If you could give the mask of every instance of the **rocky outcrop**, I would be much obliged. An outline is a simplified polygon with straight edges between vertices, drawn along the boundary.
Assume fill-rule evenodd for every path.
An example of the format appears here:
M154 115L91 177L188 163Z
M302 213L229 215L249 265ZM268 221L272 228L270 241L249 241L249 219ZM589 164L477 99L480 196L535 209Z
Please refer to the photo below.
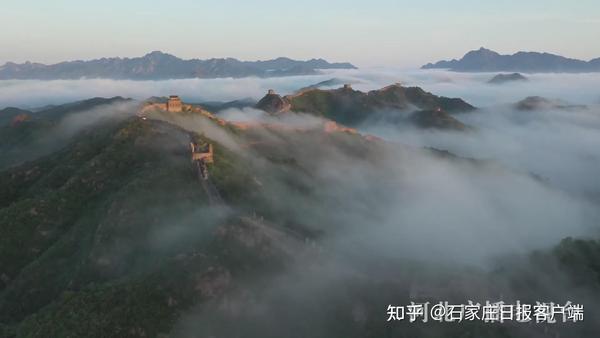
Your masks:
M530 96L518 102L514 105L516 109L523 111L550 110L576 110L587 109L587 106L583 105L578 105L570 104L566 102L559 100L554 99L550 99L538 96Z
M514 73L510 74L498 74L488 81L489 84L503 84L508 82L523 81L528 81L528 78L519 73Z
M256 105L256 108L272 114L277 114L289 110L291 106L290 102L285 98L283 98L279 95L274 92L275 91L270 90L267 95L260 100Z

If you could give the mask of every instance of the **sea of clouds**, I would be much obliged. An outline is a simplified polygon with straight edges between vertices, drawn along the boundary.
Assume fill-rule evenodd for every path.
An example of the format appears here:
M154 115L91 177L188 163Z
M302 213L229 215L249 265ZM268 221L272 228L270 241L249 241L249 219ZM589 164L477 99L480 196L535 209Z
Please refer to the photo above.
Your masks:
M244 78L164 80L160 81L140 81L95 79L39 81L35 80L0 80L0 109L9 106L26 107L37 107L49 104L58 104L95 97L105 97L122 96L141 100L153 96L179 95L187 102L230 101L245 98L261 99L268 89L273 89L282 94L290 94L301 88L333 78L352 83L355 89L364 90L372 90L397 82L410 86L419 86L435 94L462 98L479 107L513 102L528 96L535 95L552 98L560 98L574 103L589 104L600 104L600 74L526 74L531 81L511 83L504 85L490 85L485 83L496 74L488 73L456 73L438 70L405 70L386 68L372 68L370 69L325 71L319 75L272 78Z
M271 88L284 95L327 79L338 78L359 90L373 90L397 82L407 86L419 86L437 95L459 97L480 108L476 112L454 115L457 119L475 128L475 132L467 133L401 128L380 122L366 123L358 128L361 132L379 136L398 149L377 154L377 163L358 160L348 149L309 138L286 139L281 150L295 156L299 166L309 168L311 180L318 183L319 199L303 199L283 181L265 194L275 194L272 207L289 212L324 233L319 244L330 254L322 266L314 267L314 262L300 260L290 273L268 282L272 291L257 298L252 309L277 317L269 297L285 304L304 305L311 295L320 292L325 295L314 304L317 310L341 300L330 296L350 279L356 278L374 283L418 278L404 273L405 260L416 260L431 264L487 266L496 257L511 254L527 254L532 250L550 248L567 236L598 238L600 219L600 181L596 178L600 165L600 74L526 74L530 81L493 85L486 83L496 74L486 73L469 74L439 71L381 69L330 71L320 75L262 79L257 78L204 80L200 79L157 81L120 81L92 79L73 81L0 81L0 107L13 106L32 108L96 97L124 96L140 100L153 96L179 95L187 102L229 101L246 98L259 99ZM243 157L248 150L238 138L198 117L183 117L175 123L205 135ZM519 111L513 104L529 96L540 96L586 106L568 110L554 109ZM273 122L273 117L251 108L218 111L221 117L231 120ZM277 121L295 126L319 128L322 121L306 114L291 114ZM463 159L453 160L421 150L429 147L447 151ZM282 135L264 129L263 139L282 141ZM265 173L278 171L265 159ZM77 124L86 124L87 114L77 117ZM556 295L562 294L569 286L562 285L556 289ZM390 263L379 269L378 262Z
M94 79L44 81L18 80L0 81L0 107L12 106L32 108L90 98L120 96L141 100L153 96L179 95L187 102L231 101L245 98L260 99L270 88L282 94L293 93L301 88L333 78L353 84L353 88L364 91L377 89L392 83L400 83L407 86L419 86L437 95L459 97L480 108L477 112L454 115L462 122L476 128L476 133L461 133L401 128L380 122L366 123L358 128L361 132L376 135L390 142L418 148L427 147L448 151L460 157L489 161L506 169L536 178L531 187L537 187L541 182L574 200L572 205L586 210L582 218L587 221L569 225L578 229L589 225L594 216L589 214L587 204L600 202L600 180L595 179L600 164L600 74L526 74L530 81L493 85L486 82L496 74L488 73L458 73L436 70L402 70L386 68L327 71L320 75L273 78L211 79L196 79L157 81L134 81ZM440 171L448 164L432 165L437 160L419 160L423 165L416 170L415 183L420 176L430 174L422 180L424 192L429 192L426 183L438 181L437 186L451 188L458 184L476 184L475 175L466 177L452 166ZM587 108L520 111L515 108L514 103L528 96L540 96L586 106ZM495 186L480 186L475 190L489 195L490 191L505 192L507 201L534 192L534 188L522 192L525 185L515 175L514 180ZM220 111L220 116L229 120L273 122L273 118L251 108ZM447 208L448 215L466 215L455 222L469 222L468 211L474 203L481 203L482 197L477 194L468 194L469 202L463 207ZM320 126L320 120L306 114L293 114L280 121L294 126ZM436 192L424 199L423 203L448 195L435 204L448 205L458 202L450 197L475 188L465 186L466 190ZM528 198L508 208L507 219L521 205L531 205L546 195L541 189L538 196ZM538 214L544 209L560 210L542 202ZM557 217L544 218L543 222L531 222L554 224ZM571 204L558 201L567 197L561 196L556 202L557 207ZM491 212L488 220L502 217ZM402 162L402 168L407 169L407 164ZM493 206L485 206L490 210L495 211Z

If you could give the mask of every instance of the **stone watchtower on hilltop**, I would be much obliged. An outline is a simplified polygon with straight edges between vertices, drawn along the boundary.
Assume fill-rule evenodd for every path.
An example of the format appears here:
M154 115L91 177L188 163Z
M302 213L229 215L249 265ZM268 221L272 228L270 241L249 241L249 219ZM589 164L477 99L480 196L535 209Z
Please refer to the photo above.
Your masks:
M213 150L213 145L210 143L204 143L192 137L190 144L192 157L192 162L195 162L197 166L199 178L203 180L208 180L208 169L207 164L211 164L214 163Z
M168 100L166 106L166 110L169 112L181 112L182 110L182 102L179 96L175 95L171 95Z
M192 161L203 161L210 164L214 163L213 152L213 145L209 143L202 144L192 141L190 144L192 156Z

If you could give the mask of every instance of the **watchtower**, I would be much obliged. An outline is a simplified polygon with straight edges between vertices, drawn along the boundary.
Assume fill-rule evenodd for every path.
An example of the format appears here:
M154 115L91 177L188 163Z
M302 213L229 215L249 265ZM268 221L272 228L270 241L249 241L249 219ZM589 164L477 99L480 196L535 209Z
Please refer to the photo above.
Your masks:
M202 161L205 163L214 163L213 154L213 145L209 143L201 145L195 142L190 143L192 155L192 161Z
M168 100L167 103L167 107L166 107L168 112L181 112L182 110L182 102L179 96L175 95L171 95Z
M268 91L268 95L275 95L276 93L274 89L269 89Z
M210 164L214 163L213 154L213 148L212 144L208 143L199 144L193 136L190 144L192 156L191 159L196 164L198 171L198 177L203 180L208 180L209 173L207 164Z

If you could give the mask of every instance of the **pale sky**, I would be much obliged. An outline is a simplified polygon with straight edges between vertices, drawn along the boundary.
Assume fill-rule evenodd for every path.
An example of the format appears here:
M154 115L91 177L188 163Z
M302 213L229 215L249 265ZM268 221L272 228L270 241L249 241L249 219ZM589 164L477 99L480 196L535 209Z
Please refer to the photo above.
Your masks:
M50 63L68 60L117 56L126 57L140 56L154 50L160 50L184 58L234 57L245 60L267 59L282 56L302 59L322 57L331 61L349 61L358 66L383 66L416 67L428 62L459 57L469 50L484 46L502 53L513 53L520 50L549 52L586 60L600 56L600 0L409 0L372 0L368 1L338 0L215 0L211 1L185 0L156 1L146 0L51 0L0 0L0 63L30 61Z

